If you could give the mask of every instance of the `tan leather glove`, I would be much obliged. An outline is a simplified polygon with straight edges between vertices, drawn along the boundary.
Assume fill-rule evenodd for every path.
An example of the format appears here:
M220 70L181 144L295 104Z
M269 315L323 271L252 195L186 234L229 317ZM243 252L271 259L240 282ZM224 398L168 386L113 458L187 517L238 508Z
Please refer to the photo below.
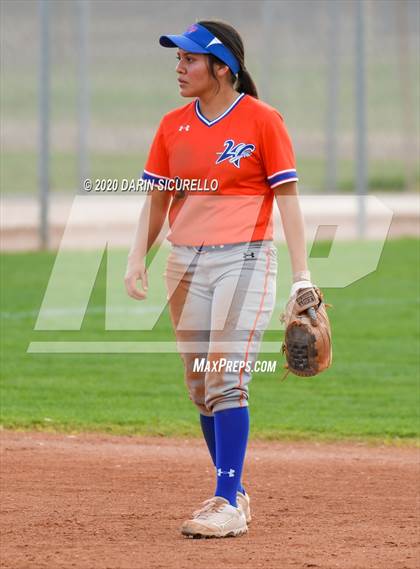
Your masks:
M331 328L326 309L330 305L325 305L322 291L308 281L302 281L303 287L295 287L287 304L282 319L286 326L285 335L282 350L286 357L287 363L285 367L291 372L298 376L307 377L314 376L328 368L332 362ZM294 286L302 283L294 283Z

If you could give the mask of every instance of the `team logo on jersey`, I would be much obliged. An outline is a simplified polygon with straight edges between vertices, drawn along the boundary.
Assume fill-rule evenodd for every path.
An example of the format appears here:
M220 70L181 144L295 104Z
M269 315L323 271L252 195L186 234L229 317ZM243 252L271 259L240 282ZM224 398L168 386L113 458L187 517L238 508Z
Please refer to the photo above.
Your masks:
M219 156L215 164L219 164L224 161L227 160L238 168L240 168L240 160L244 158L249 157L255 149L255 147L253 144L239 143L235 146L235 142L230 139L224 142L225 148L223 152L216 152Z

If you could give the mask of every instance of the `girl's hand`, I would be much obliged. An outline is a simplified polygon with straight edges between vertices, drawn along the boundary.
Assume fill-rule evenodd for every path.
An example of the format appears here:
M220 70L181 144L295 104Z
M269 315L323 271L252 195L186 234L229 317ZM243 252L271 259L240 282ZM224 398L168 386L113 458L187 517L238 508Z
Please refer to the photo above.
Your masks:
M144 261L140 261L130 262L129 260L127 267L126 273L124 279L126 290L128 295L133 298L137 300L144 300L147 296L148 284L148 280L146 267ZM137 287L137 280L141 281L143 291Z
M289 298L286 304L284 311L280 316L280 321L284 323L287 327L291 320L292 313L294 309L296 301L297 294L299 290L309 289L312 288L317 288L308 280L301 280L293 283L291 288Z
M293 283L291 287L289 298L291 298L296 294L298 290L308 288L312 288L315 286L308 280L304 280Z

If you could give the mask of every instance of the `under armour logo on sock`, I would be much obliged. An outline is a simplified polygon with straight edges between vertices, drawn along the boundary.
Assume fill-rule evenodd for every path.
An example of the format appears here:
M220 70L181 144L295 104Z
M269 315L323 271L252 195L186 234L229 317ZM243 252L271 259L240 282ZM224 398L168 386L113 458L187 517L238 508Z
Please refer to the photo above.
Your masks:
M245 260L251 259L254 259L255 257L255 253L253 252L245 252L244 251L243 256Z
M234 477L235 475L235 470L231 468L231 469L227 471L224 471L220 468L218 468L217 471L217 476L220 477L223 475L227 475L230 477Z

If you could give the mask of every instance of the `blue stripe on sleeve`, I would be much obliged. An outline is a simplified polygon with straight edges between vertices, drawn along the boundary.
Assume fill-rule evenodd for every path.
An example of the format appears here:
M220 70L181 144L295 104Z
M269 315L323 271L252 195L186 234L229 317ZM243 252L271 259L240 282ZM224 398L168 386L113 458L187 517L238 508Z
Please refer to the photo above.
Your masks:
M267 179L268 182L271 188L282 183L289 181L297 181L298 179L296 170L288 170L290 171L281 172L275 175L268 178Z
M160 180L164 181L170 179L164 176L159 176L148 171L144 170L142 175L142 179L147 180L149 180L156 184L158 184Z

